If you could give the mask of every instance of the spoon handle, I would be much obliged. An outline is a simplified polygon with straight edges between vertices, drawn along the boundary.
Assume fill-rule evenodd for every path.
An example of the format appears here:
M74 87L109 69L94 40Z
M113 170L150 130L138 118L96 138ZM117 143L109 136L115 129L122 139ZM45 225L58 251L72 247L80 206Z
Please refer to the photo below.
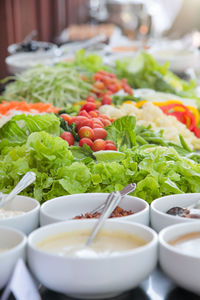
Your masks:
M121 196L122 197L123 197L128 194L132 192L136 189L136 184L134 183L130 183L132 184L129 184L125 187L119 192ZM112 193L111 193L106 200L106 202L105 202L96 208L90 211L90 214L92 214L96 212L101 212L104 208L107 202L108 200L109 202L109 197L112 197Z
M111 193L112 197L110 197L110 201L107 202L105 206L104 210L101 216L93 229L93 230L86 243L86 246L90 246L90 245L99 231L102 226L107 218L109 217L115 207L117 206L121 199L121 196L119 192L115 192Z
M33 172L27 172L18 183L15 187L8 195L9 196L4 197L0 203L0 207L6 203L11 200L18 194L27 187L34 182L36 178L36 174Z
M135 183L131 183L121 190L122 191L113 192L108 196L105 203L104 204L102 215L101 215L94 228L86 243L86 246L89 246L92 242L102 226L107 218L108 218L119 203L121 201L122 197L126 195L132 191L135 190L136 186L136 184Z

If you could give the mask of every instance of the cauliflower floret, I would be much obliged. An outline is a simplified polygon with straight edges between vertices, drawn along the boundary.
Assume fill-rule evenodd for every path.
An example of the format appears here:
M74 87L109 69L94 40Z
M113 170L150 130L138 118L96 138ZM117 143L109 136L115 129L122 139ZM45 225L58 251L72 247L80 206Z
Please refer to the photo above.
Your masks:
M101 106L99 110L101 114L107 114L111 118L115 118L113 119L119 118L125 115L131 115L136 117L136 125L142 125L147 126L151 125L153 130L159 129L163 129L163 137L167 140L175 143L180 145L179 133L181 134L188 145L191 149L200 150L200 138L197 138L186 126L186 125L178 121L175 116L169 116L163 113L161 109L153 104L147 101L140 110L132 104L122 104L121 109L108 105Z
M116 119L121 117L127 114L117 108L112 106L113 105L104 105L100 107L99 110L100 114L104 114L111 118L112 119Z

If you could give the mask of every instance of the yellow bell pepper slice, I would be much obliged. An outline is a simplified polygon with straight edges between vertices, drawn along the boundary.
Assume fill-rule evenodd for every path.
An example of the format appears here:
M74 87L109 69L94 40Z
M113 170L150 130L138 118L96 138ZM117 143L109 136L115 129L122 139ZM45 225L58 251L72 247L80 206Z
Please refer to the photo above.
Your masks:
M144 100L143 100L138 102L134 105L138 108L140 108L148 101Z
M194 108L196 107L191 106L187 106L187 107L195 117L196 125L196 127L199 123L200 119L200 115L198 109Z
M131 104L135 105L135 102L130 100L127 100L122 103L124 104Z
M74 106L81 105L81 106L85 104L87 102L84 100L77 102L73 104Z

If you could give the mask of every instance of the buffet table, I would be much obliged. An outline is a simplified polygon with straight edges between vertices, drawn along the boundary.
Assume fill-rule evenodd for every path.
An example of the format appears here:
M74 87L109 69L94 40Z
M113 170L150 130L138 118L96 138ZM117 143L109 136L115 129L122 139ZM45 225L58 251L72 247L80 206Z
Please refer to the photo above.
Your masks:
M115 300L160 300L199 300L199 296L195 294L178 287L178 286L163 273L159 267L140 285L140 286L132 290L112 299ZM51 291L49 290L43 289L41 290L42 300L67 300L73 299L62 294Z

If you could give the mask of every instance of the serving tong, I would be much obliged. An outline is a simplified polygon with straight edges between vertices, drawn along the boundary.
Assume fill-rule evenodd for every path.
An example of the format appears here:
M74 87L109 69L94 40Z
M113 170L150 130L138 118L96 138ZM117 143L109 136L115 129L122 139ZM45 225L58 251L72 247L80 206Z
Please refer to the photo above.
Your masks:
M95 237L103 225L106 219L108 218L119 203L123 197L136 189L136 184L134 183L132 183L128 185L120 191L116 191L109 194L104 204L103 204L92 211L92 213L97 212L101 212L102 210L102 213L100 217L94 227L91 234L88 239L86 243L86 246L90 246Z

